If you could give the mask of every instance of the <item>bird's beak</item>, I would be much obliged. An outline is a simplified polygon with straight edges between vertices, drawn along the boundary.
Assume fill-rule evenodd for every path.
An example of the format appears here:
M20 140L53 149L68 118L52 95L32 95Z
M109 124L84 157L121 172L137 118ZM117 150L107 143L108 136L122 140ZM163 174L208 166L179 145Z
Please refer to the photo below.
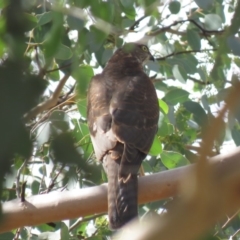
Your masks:
M155 61L155 59L151 53L149 59L149 60L154 61Z

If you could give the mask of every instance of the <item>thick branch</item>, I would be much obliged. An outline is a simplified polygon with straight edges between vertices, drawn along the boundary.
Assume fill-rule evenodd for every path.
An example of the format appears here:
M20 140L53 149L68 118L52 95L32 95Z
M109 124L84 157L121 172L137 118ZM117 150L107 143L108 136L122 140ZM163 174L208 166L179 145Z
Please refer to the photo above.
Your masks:
M94 214L107 212L107 183L100 186L65 192L54 192L47 194L33 196L28 198L23 202L19 199L13 200L2 204L2 209L4 216L4 220L0 226L0 232L5 232L19 227L36 225L47 222L59 221L65 219L70 219ZM139 178L139 203L144 203L164 199L179 194L180 184L183 178L184 178L194 170L194 165L192 165L172 170L166 171ZM232 173L236 173L236 169L240 173L240 146L229 154L221 155L211 158L210 163L221 178Z

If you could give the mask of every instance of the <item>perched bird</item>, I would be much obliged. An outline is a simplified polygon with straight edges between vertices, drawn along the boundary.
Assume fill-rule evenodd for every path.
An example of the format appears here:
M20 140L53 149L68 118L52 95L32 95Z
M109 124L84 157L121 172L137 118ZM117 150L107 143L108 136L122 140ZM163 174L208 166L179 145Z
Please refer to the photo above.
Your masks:
M158 101L155 89L151 80L143 71L143 64L148 60L154 60L147 46L135 43L127 43L113 54L102 73L93 77L90 83L88 95L87 118L92 142L97 159L103 162L104 167L108 177L108 210L110 229L117 229L138 215L138 186L137 175L142 162L148 153L157 130L157 126L159 115L159 108Z

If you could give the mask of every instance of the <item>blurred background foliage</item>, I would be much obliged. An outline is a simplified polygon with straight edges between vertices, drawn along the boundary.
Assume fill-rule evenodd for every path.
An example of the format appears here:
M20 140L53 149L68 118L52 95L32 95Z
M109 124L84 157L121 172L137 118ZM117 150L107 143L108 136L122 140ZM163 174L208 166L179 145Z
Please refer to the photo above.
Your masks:
M0 0L0 147L0 191L1 201L7 201L19 197L25 182L25 196L55 191L61 191L98 185L108 180L100 164L95 159L86 122L86 99L88 83L93 75L100 72L117 47L121 47L126 41L141 41L149 46L157 61L146 65L146 71L152 79L158 92L161 115L159 121L159 128L149 155L143 164L144 172L148 174L187 165L195 162L204 127L210 124L223 104L231 86L239 80L240 52L240 5L238 0L170 1L148 0L63 0L59 1L49 0ZM24 228L0 235L0 239L85 239L109 239L110 233L105 214L51 224ZM225 126L212 151L212 155L220 154L240 145L240 110L235 116L229 115L225 116ZM231 235L237 239L240 226L240 217L237 213L235 218L218 223L210 234L201 239L230 239ZM163 200L138 207L142 218L151 217L151 214L160 213L166 210L173 199Z

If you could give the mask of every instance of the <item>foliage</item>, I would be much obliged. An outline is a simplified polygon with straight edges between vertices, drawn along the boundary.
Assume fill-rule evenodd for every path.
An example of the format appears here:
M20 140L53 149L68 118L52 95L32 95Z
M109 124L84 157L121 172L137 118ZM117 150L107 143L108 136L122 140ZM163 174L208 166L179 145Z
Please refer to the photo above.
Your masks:
M145 172L152 173L186 165L195 161L199 145L205 126L209 125L223 104L231 86L239 79L240 53L239 18L240 4L237 0L173 1L168 2L153 0L102 0L27 1L1 0L0 5L0 108L1 112L0 125L0 163L1 201L7 201L20 196L21 186L26 180L25 196L56 190L98 185L106 181L102 168L95 160L86 122L86 98L88 84L92 76L104 67L116 47L120 47L125 42L139 39L148 44L156 59L154 63L147 63L146 71L152 78L158 91L161 114L159 121L159 128L148 158L143 164ZM61 239L107 239L110 234L105 216L89 216L75 228L68 228L65 223L56 223L55 228L45 225L23 229L0 235L0 239L10 239L14 235L20 239L43 239L52 239L61 236ZM228 115L225 120L226 124L212 150L214 155L226 149L229 144L240 146L240 111L234 116ZM238 215L223 228L219 224L215 228L218 239L226 239L240 230L240 219ZM140 206L141 215L153 211L165 209L170 200ZM69 220L70 227L78 220ZM214 239L208 236L202 239Z

